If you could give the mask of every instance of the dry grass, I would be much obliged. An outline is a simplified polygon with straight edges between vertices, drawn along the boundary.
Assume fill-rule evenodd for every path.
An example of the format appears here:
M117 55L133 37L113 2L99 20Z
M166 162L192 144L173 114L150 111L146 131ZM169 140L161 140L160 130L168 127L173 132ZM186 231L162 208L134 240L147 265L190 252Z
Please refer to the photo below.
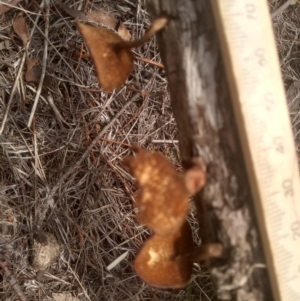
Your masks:
M88 52L74 24L74 19L63 12L55 1L51 1L49 15L48 51L45 58L44 51L45 15L25 11L24 15L32 32L32 38L29 48L29 57L39 57L40 62L47 60L46 75L53 77L50 87L42 89L32 126L27 128L38 86L24 81L24 70L17 76L24 52L21 42L12 31L12 18L21 10L13 10L0 17L0 43L5 42L7 47L0 52L0 121L2 121L15 81L16 86L8 116L0 141L1 145L0 161L0 259L13 273L28 300L51 300L53 292L69 292L80 300L212 300L213 293L207 272L195 264L194 276L187 288L183 290L160 290L149 287L136 276L131 265L133 258L144 240L150 235L149 230L135 222L132 206L132 197L135 191L133 179L122 166L121 160L129 151L128 145L134 143L164 153L180 170L180 156L176 140L177 130L171 109L164 70L136 59L134 71L125 86L110 94L101 92L90 60L77 61L75 57L81 47ZM299 27L299 6L293 6L274 19L284 78L287 85L299 80L299 43L297 26ZM144 1L128 0L92 2L79 0L73 9L92 9L103 8L122 19L135 38L141 37L145 30L150 24ZM62 247L59 260L48 269L47 273L37 279L36 272L29 263L33 229L41 222L44 231L54 234ZM160 62L156 41L152 40L134 52L141 57ZM16 300L16 292L4 275L0 272L0 300ZM110 271L105 270L107 266L127 250L130 255ZM189 220L194 230L196 243L197 224L192 211ZM299 127L299 118L294 119L294 127ZM278 1L273 0L271 7L278 6ZM66 1L65 4L70 6L75 1ZM86 152L92 142L95 147ZM295 139L300 142L298 134Z
M132 204L132 196L134 192L134 181L121 164L122 158L130 152L128 145L135 143L163 153L180 169L180 158L176 140L177 131L170 104L164 70L136 59L134 71L125 86L110 94L101 92L90 60L77 61L74 57L81 47L87 52L73 19L63 12L55 2L51 1L49 15L48 51L45 59L44 50L45 16L25 12L26 21L33 32L29 48L30 58L39 57L40 62L46 59L47 63L46 75L53 77L50 88L43 87L31 129L27 128L38 86L24 80L24 67L20 77L16 77L24 52L21 42L12 30L12 21L18 10L11 11L1 17L1 41L8 41L9 49L1 50L1 68L0 75L1 87L0 120L2 121L15 79L17 82L16 90L1 139L0 226L1 233L0 260L6 264L15 276L28 300L50 300L53 292L70 292L81 300L200 300L209 300L213 293L208 275L195 265L195 276L186 290L164 290L154 289L143 283L135 274L131 265L133 258L145 239L150 235L149 230L135 222ZM37 280L35 271L29 263L30 249L33 229L43 221L42 230L54 234L62 246L60 258L45 274ZM141 37L145 30L150 24L144 1L104 1L88 6L89 9L103 8L122 19L135 38ZM156 41L152 39L148 44L134 51L138 56L160 62ZM17 294L7 280L2 278L1 300L15 300ZM105 270L107 266L127 250L130 254L117 266L110 271ZM73 9L84 9L88 1L77 1ZM95 145L83 158L84 151L93 141ZM197 225L191 213L190 220L195 230ZM67 6L74 1L66 1ZM33 22L37 17L36 28Z

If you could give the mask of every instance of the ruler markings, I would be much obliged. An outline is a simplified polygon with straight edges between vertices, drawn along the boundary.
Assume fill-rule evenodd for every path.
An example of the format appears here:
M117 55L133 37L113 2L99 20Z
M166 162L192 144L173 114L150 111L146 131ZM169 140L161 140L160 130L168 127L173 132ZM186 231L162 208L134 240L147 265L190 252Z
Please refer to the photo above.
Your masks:
M293 255L290 251L283 247L279 244L276 244L277 248L278 248L277 252L278 258L278 264L282 263L282 261L291 262L293 257ZM286 267L287 269L291 268L291 267L287 265ZM286 275L283 274L284 278Z
M249 1L245 0L212 0L215 15L223 49L224 60L233 97L236 116L254 197L256 210L260 224L273 291L277 301L291 301L300 300L300 187L298 168L293 139L280 71L268 9L266 0Z
M297 275L294 275L294 276L286 280L289 282L294 281L298 279ZM298 294L298 296L299 296L299 295Z
M287 238L290 234L288 233L286 233L279 236L280 235L276 235L274 238L275 241L279 240L280 241L283 239Z
M278 235L278 232L282 231L282 227L284 219L283 220L283 216L280 217L280 221L276 221L276 216L274 217L272 217L268 219L268 221L271 225L273 230L274 236L275 237L279 236Z
M268 222L272 224L273 229L275 230L274 232L274 236L278 236L278 229L279 231L281 230L280 227L282 226L284 219L285 215L277 215L275 214L268 217Z
M282 234L280 232L282 231L281 227L282 227L284 219L284 215L276 216L278 215L271 215L269 219L268 217L268 221L272 226L274 233L274 237L276 237L280 234L281 236ZM279 232L278 234L278 230Z
M269 192L266 196L267 198L276 196L277 195L281 192L278 191L273 191ZM272 186L271 188L273 188Z
M266 204L267 209L271 211L270 212L269 216L270 218L274 216L279 216L283 218L284 216L278 213L283 211L279 209L276 209L276 202L273 200L271 201L267 203Z
M281 231L285 232L287 230L283 227L281 230L282 225L283 225L286 214L283 210L278 208L276 205L276 203L273 203L272 206L268 206L267 204L266 208L269 209L269 214L267 218L272 227L273 237L277 237L280 234L282 237L282 233L280 233ZM286 235L281 238L288 238Z
M273 222L269 219L268 221L271 225L273 229L274 233L273 231L273 237L275 238L280 236L281 237L283 238L280 240L280 244L283 240L284 239L289 238L281 233L283 229L282 230L283 226L284 222L283 223L283 218L280 218L282 219L278 222L273 220ZM274 244L275 246L275 241Z

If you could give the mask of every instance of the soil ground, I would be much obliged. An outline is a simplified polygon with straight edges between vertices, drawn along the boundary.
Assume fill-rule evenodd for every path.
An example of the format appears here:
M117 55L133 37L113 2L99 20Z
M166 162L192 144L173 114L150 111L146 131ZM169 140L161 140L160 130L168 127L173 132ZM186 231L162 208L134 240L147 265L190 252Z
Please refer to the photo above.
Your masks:
M99 86L91 60L77 57L89 53L76 27L74 18L61 9L57 1L50 1L49 6L41 8L42 4L31 4L20 0L19 7L0 15L0 123L4 125L0 140L0 300L103 300L107 301L144 300L212 300L214 295L208 272L203 265L195 264L193 276L188 286L180 290L164 290L152 288L138 278L132 268L132 261L143 242L150 235L150 231L136 222L132 205L135 189L134 180L122 165L122 158L130 153L129 145L136 143L148 149L162 152L174 165L176 169L181 170L176 127L170 103L164 69L157 65L140 60L135 60L133 72L125 85L111 93L104 93ZM299 28L300 22L300 4L290 6L273 18L276 39L294 133L297 153L300 159L300 100L299 96L300 58ZM124 23L134 39L141 37L150 23L144 0L80 1L64 1L65 5L76 10L87 11L103 9ZM43 274L32 266L33 232L37 223L42 222L43 231L53 234L59 245L59 256ZM14 20L20 12L24 16L30 32L31 38L27 54L21 40L13 29ZM156 41L154 37L147 44L134 50L135 56L161 63ZM26 81L26 72L29 68L25 61L26 56L38 60L34 75L38 76L36 81ZM188 219L193 229L195 242L199 243L195 212L192 207ZM26 127L34 108L35 96L40 94L31 127ZM269 2L271 11L275 11L284 1L273 0ZM112 269L107 270L108 266L122 254L126 257ZM39 80L43 69L46 65L44 86L39 90ZM92 149L83 156L97 135L99 138ZM10 281L16 280L19 285L12 285Z

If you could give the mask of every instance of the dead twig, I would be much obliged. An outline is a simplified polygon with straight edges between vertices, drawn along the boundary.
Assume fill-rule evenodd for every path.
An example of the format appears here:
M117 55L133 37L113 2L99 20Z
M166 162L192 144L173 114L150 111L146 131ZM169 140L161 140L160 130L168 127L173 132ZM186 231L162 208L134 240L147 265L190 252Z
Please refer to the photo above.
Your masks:
M43 85L45 76L47 63L48 49L48 43L49 23L49 15L50 9L47 0L45 0L46 7L45 20L45 31L44 36L45 34L44 45L44 50L42 64L42 71L39 84L38 87L34 101L34 102L27 126L30 129L31 125L36 109Z
M59 126L61 130L63 130L66 128L63 125L63 121L66 125L68 123L66 122L56 106L55 105L52 94L49 91L48 94L46 98L55 115L58 122Z
M106 141L110 143L113 143L121 145L128 147L132 146L130 145L119 141L111 140L113 139L99 138L103 141Z
M104 156L105 155L100 154L101 158L107 163L116 175L117 177L122 183L124 187L129 195L129 196L132 200L134 203L133 192L128 186L124 180L123 177L115 167L109 160L109 159Z
M0 130L0 135L1 135L4 129L7 119L10 109L14 95L16 91L17 87L24 65L26 57L26 52L24 52L23 56L20 62L18 71L12 88L8 102L4 116L2 122Z
M273 12L272 11L271 16L272 20L274 18L281 13L290 6L293 0L287 0L286 2Z
M84 124L84 126L86 137L86 146L88 147L90 144L90 136L88 124L86 121ZM90 151L90 156L94 165L96 165L96 160L93 150Z
M145 98L142 104L138 110L132 118L120 129L118 131L116 134L120 133L122 131L134 120L138 117L148 101L149 97L149 93Z
M133 57L138 60L143 61L143 62L151 64L160 68L164 69L164 65L160 63L156 62L146 58L138 56Z
M20 299L22 301L27 301L27 299L22 290L18 282L15 278L11 272L4 263L0 261L0 268L4 271L4 275L8 278L8 280L13 288Z

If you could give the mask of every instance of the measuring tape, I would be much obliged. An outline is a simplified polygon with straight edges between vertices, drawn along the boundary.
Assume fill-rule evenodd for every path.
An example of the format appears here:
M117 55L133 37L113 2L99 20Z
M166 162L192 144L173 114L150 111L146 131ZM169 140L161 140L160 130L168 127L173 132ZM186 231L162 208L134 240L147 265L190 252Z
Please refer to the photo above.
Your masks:
M270 15L266 0L212 0L215 17L217 23L226 70L245 159L257 216L264 246L265 254L273 292L276 301L295 301L300 300L300 185L298 165L285 94L283 86Z

